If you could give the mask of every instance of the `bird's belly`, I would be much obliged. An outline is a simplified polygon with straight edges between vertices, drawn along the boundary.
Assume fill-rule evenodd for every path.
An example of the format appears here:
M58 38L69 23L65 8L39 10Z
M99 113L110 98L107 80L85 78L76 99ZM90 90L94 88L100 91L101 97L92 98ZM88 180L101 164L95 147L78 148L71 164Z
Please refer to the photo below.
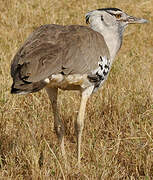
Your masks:
M56 75L52 75L52 77L50 78L46 78L45 81L46 82L48 87L59 88L65 90L80 90L90 86L91 84L88 79L87 76L87 74L79 75L81 74L66 75L58 74Z

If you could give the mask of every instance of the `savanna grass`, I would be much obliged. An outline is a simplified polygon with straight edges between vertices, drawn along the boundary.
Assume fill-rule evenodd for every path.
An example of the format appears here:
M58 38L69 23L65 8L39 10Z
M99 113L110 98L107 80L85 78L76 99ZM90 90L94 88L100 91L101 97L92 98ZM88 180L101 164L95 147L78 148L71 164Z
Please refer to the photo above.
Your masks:
M0 179L95 179L110 180L125 179L143 179L148 180L153 178L153 32L153 9L153 0L128 0L86 0L82 1L72 0L62 0L58 1L54 0L0 0L0 104ZM147 19L151 22L145 25L132 25L126 30L122 47L117 56L109 77L103 88L93 95L88 101L83 135L82 152L82 166L80 170L75 167L77 161L76 156L76 144L74 125L78 110L80 101L78 92L59 92L59 105L61 116L66 128L66 139L65 143L71 170L67 171L64 167L63 161L55 134L53 129L53 116L47 95L44 89L40 92L24 96L15 96L10 94L10 88L12 81L10 74L10 63L17 50L32 31L39 26L43 24L80 24L85 25L84 14L89 11L95 9L105 7L116 7L121 9L132 15Z

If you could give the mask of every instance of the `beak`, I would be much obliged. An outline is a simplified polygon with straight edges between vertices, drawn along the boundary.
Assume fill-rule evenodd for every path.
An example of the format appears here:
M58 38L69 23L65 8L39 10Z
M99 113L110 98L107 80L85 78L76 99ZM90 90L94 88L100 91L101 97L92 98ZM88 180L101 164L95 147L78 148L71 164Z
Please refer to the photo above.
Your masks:
M142 24L150 22L149 21L145 19L137 18L132 16L128 16L125 21L129 24Z

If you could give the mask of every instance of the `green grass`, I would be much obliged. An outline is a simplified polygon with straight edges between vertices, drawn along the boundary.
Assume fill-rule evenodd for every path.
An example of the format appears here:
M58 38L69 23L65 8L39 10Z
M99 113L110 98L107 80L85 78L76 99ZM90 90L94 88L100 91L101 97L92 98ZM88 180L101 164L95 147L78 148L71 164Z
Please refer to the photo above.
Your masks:
M0 179L64 179L75 179L82 180L86 179L119 180L125 179L134 180L140 179L149 180L153 179L153 62L152 58L153 52L153 11L152 0L131 0L127 1L123 0L114 0L110 1L96 0L88 0L84 1L70 0L53 1L45 0L34 0L28 1L20 0L0 0L0 106ZM84 13L94 9L104 7L117 7L127 12L128 14L148 19L151 23L143 25L132 25L125 31L123 45L117 56L112 68L109 78L102 88L89 99L86 110L85 125L83 133L82 152L82 166L80 170L75 166L77 162L76 155L76 142L74 126L80 102L79 93L75 92L60 91L58 100L61 118L64 122L66 129L66 137L65 144L70 168L69 172L65 169L58 143L54 130L53 123L53 116L49 100L45 91L43 90L37 93L24 96L15 96L10 94L10 89L12 82L10 75L10 64L13 57L28 35L37 27L43 24L55 23L60 24L80 24L85 25ZM55 153L56 157L52 154Z

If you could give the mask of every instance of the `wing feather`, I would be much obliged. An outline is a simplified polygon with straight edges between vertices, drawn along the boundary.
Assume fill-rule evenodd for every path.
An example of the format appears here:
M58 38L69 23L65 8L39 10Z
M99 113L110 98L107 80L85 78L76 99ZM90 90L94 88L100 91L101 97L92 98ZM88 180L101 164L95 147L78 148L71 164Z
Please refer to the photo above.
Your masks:
M61 73L66 75L73 74L90 74L93 70L97 68L100 56L105 56L109 58L109 52L106 44L102 35L88 27L84 26L74 25L69 26L51 25L43 25L33 32L25 42L19 50L15 56L12 62L11 69L11 74L14 80L17 79L21 79L25 81L34 83L39 82L45 79L50 77L54 74L58 74Z

